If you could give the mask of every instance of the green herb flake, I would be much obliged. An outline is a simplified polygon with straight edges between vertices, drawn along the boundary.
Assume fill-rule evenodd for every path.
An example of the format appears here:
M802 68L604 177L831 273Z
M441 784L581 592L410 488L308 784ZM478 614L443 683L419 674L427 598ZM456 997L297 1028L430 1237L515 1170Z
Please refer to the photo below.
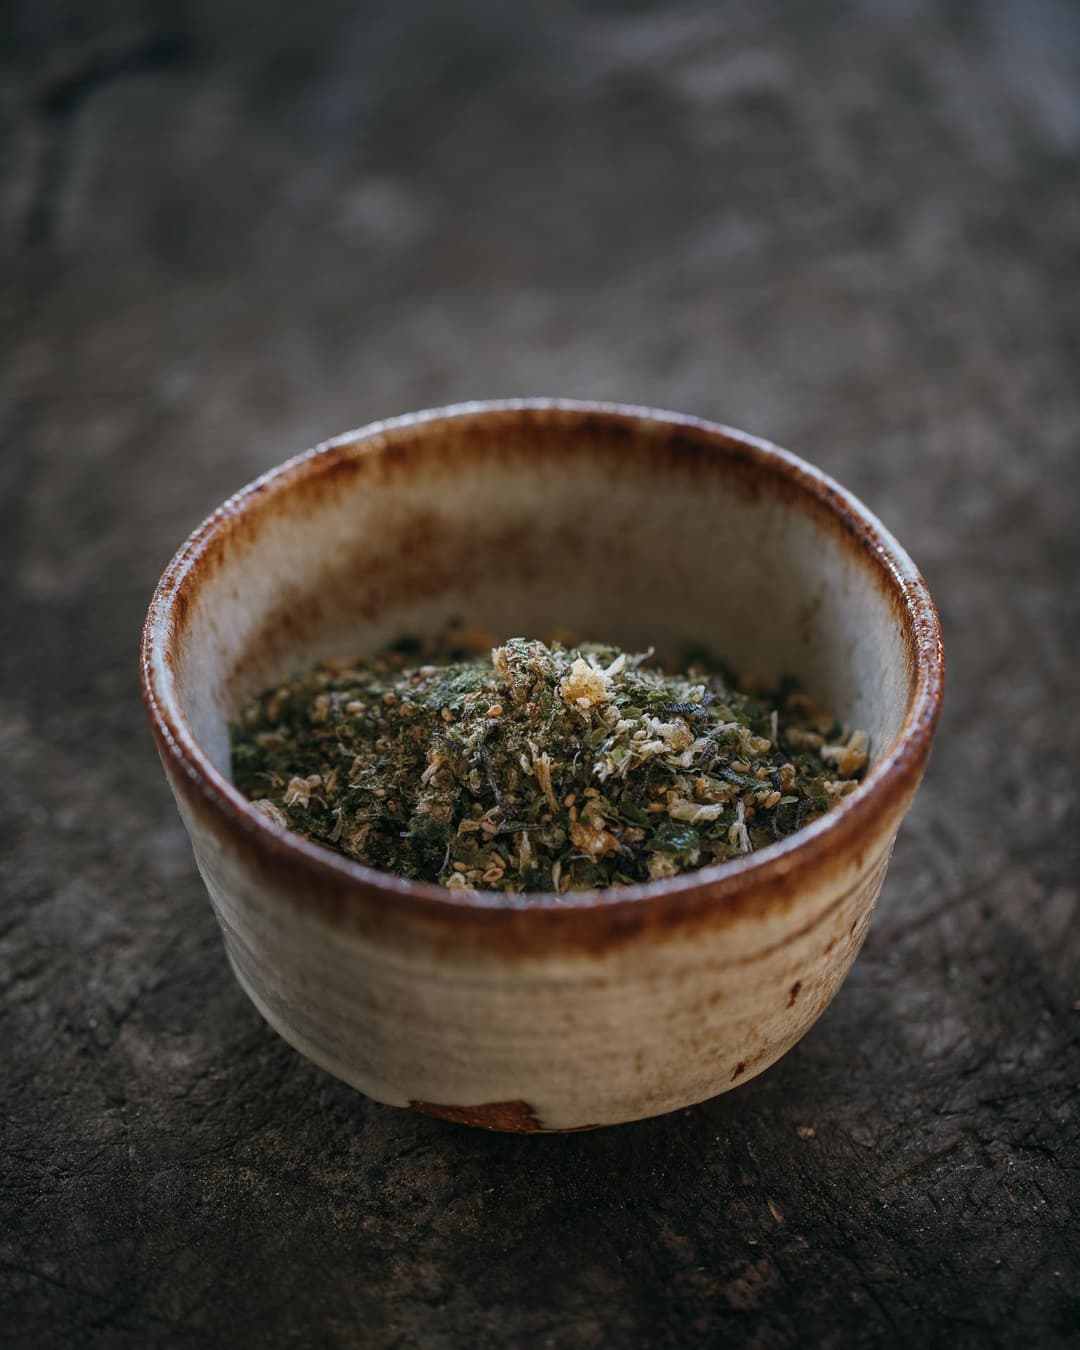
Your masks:
M645 654L632 655L601 644L572 647L513 637L482 657L471 656L458 640L434 644L404 639L370 661L328 663L269 690L244 709L231 730L233 781L269 820L368 865L403 876L465 889L563 892L662 879L752 853L807 825L855 789L869 760L868 736L841 726L787 681L774 694L745 693L722 668L695 650L684 674L667 674Z

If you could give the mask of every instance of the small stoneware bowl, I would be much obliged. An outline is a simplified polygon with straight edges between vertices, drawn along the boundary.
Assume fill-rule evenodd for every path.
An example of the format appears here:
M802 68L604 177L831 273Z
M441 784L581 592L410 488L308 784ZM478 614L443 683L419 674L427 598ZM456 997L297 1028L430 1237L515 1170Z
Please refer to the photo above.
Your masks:
M804 462L759 440L693 418L629 407L527 400L459 406L385 421L331 441L270 472L231 498L192 535L165 572L148 611L142 650L144 692L157 744L240 983L268 1022L306 1056L377 1100L495 1129L523 1131L584 1129L667 1112L737 1086L768 1067L801 1037L834 997L862 942L898 830L926 765L943 690L939 623L923 580L903 549L857 499ZM872 736L872 763L860 788L808 828L744 859L648 885L558 896L470 893L402 880L343 858L267 821L230 783L229 721L249 696L325 657L352 658L405 634L435 633L454 616L501 637L567 630L582 638L672 655L689 642L705 646L746 674L799 677L815 699Z

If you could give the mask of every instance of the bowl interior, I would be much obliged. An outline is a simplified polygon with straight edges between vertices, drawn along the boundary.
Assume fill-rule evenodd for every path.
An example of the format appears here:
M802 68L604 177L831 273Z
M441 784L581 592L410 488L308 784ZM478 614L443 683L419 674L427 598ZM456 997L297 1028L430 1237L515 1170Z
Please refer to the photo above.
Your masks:
M743 675L798 676L810 693L842 719L871 733L873 760L883 758L901 730L913 691L915 658L904 596L914 574L905 556L859 505L791 456L702 424L593 409L504 407L433 418L404 419L332 444L270 475L229 503L192 540L169 578L171 686L178 710L218 771L229 774L228 721L250 695L324 657L354 658L402 635L433 633L454 617L499 636L548 636L556 631L673 658L688 646L705 646Z

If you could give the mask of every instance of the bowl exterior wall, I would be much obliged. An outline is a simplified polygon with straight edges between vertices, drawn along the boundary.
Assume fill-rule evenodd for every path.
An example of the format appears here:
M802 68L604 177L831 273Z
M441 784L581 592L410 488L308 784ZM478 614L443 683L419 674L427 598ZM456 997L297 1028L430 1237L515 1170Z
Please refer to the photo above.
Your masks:
M861 946L887 867L904 802L856 847L811 870L800 869L790 885L733 914L718 900L715 914L681 922L629 931L599 950L584 950L571 933L536 954L509 955L435 929L426 933L390 914L376 926L344 923L334 915L333 896L297 896L295 877L276 873L245 850L166 761L166 769L225 939L230 962L242 987L271 1026L312 1061L379 1101L490 1128L520 1131L584 1129L661 1114L730 1090L765 1069L794 1045L831 1002Z

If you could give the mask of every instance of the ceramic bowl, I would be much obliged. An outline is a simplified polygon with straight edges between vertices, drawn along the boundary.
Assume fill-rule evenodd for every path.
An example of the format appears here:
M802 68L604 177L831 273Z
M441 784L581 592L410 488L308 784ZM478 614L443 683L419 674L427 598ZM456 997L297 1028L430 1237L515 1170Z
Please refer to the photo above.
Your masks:
M191 536L161 578L146 620L142 651L143 688L157 745L240 984L269 1023L304 1055L377 1100L488 1128L518 1131L581 1129L664 1113L744 1084L795 1044L833 999L863 940L898 830L926 765L943 690L939 623L925 584L903 548L852 495L795 456L752 437L689 417L622 406L527 400L464 405L397 418L339 437L273 470L231 498ZM228 721L252 694L324 657L351 658L404 634L434 633L454 616L500 636L569 630L582 638L674 653L688 641L705 645L746 673L799 676L812 696L872 737L872 764L862 785L828 814L788 839L736 861L647 885L559 896L470 893L402 880L343 858L267 821L230 783Z

